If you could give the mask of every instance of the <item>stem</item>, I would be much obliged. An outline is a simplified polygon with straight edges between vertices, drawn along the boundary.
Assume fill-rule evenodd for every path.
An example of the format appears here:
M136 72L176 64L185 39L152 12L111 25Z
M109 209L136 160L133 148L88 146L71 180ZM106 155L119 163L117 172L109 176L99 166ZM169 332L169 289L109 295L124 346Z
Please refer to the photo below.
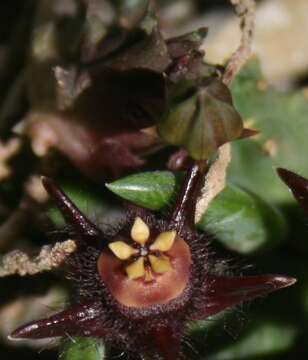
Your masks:
M253 39L254 34L255 22L255 11L256 7L255 0L230 0L231 4L235 7L235 10L238 16L241 20L241 31L242 35L240 44L236 51L232 55L230 60L228 63L222 80L226 85L230 85L230 84L251 55L251 47Z

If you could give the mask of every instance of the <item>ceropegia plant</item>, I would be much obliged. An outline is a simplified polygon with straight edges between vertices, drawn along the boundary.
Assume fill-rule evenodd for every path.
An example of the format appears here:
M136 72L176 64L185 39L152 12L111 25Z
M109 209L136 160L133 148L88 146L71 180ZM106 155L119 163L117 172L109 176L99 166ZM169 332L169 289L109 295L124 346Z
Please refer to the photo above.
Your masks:
M21 233L38 245L46 236L46 223L57 244L44 246L35 258L20 251L9 254L1 259L0 276L36 274L45 270L60 269L74 288L65 307L51 315L34 316L31 322L20 320L10 339L38 339L61 336L66 340L59 354L66 359L100 359L122 354L131 358L146 357L173 359L204 355L214 359L255 357L288 350L296 341L297 328L260 317L241 341L211 349L198 342L216 326L206 321L217 314L217 328L223 328L221 318L226 310L294 283L294 278L283 275L248 275L219 258L220 245L238 254L263 254L280 245L286 231L285 221L279 211L262 199L262 193L255 194L231 182L224 188L229 157L230 142L246 144L256 132L244 127L241 116L245 91L235 88L232 100L229 84L246 59L251 33L252 1L231 1L236 5L249 5L243 13L243 44L228 64L226 69L204 62L204 54L199 48L206 36L206 27L177 37L164 38L153 2L139 1L133 7L130 1L42 1L28 5L32 23L27 50L28 56L18 68L16 82L18 92L10 92L1 120L1 128L8 141L3 143L4 167L1 196L4 207L3 222L17 229L16 216L26 229L29 219L36 219L32 230ZM118 178L123 174L143 166L150 158L149 172ZM293 270L279 266L276 271L293 274ZM103 187L102 178L110 181L107 186L117 197ZM38 174L44 175L43 183L47 192L42 188ZM273 342L260 342L262 335ZM282 347L277 339L285 339ZM121 202L119 196L127 200L126 204ZM12 101L20 106L11 108ZM48 208L47 217L41 211ZM193 343L193 355L188 343Z

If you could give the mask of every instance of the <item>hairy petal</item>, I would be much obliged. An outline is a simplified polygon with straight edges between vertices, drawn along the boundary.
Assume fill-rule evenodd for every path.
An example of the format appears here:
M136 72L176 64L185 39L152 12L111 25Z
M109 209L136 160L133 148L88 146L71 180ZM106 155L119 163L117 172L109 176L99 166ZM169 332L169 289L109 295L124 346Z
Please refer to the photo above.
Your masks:
M308 179L305 178L295 173L288 170L282 168L278 168L277 170L278 174L283 181L285 182L292 192L294 196L299 203L308 214Z
M245 301L252 300L256 298L265 296L274 291L293 285L296 281L296 279L290 277L278 275L259 275L261 276L238 277L211 277L207 280L209 288L204 308L195 318L202 319L220 312L228 308L239 304Z
M49 178L43 176L42 181L44 186L46 190L55 202L59 210L60 210L68 224L72 225L75 230L86 238L91 237L97 237L101 235L101 231L85 216L67 196L55 182Z
M39 339L52 337L65 336L96 337L102 337L107 333L107 329L103 327L103 320L99 303L93 301L72 307L68 309L47 318L32 322L17 329L10 335L10 339Z
M164 358L164 360L175 360L179 358L179 354L181 345L181 336L170 327L166 326L161 326L152 330L152 336L155 345L161 354Z

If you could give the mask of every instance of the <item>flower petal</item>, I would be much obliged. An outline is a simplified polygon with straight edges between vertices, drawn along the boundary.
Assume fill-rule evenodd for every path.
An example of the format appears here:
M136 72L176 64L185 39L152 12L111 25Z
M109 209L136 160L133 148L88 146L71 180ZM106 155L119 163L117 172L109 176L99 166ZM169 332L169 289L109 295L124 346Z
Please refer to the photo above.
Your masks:
M151 264L152 269L157 273L164 273L172 270L173 269L171 264L169 258L164 256L157 257L153 255L149 255L149 260Z
M154 327L151 334L154 343L165 360L175 360L179 358L179 354L181 346L181 340L182 338L180 329L174 329L169 326L161 326L157 327Z
M278 174L280 177L287 185L291 190L294 196L299 203L308 214L308 179L305 178L295 173L288 170L282 168L278 168L277 170Z
M154 242L150 247L150 250L158 250L164 252L170 250L174 243L176 236L176 231L166 231L168 232L164 232L160 233Z
M136 218L132 227L131 232L131 238L136 242L142 245L144 245L147 241L150 235L150 230L148 226L140 217L136 217Z
M110 243L108 246L109 248L113 253L116 257L122 260L126 260L132 256L133 255L138 253L138 251L124 242L122 241L117 241Z
M88 303L77 305L47 318L29 323L15 330L9 337L11 340L24 339L37 339L62 336L100 337L104 336L108 333L107 329L102 327L103 319L99 303L93 301Z
M55 202L59 210L60 210L68 224L72 225L75 229L87 239L91 237L95 237L96 238L102 235L100 230L89 220L87 218L66 195L54 181L47 177L43 177L42 182L44 187L48 193Z
M239 277L210 277L207 281L209 285L209 291L204 308L196 317L196 319L203 319L220 312L228 308L239 304L245 301L252 300L258 297L266 296L268 294L279 289L293 285L296 281L296 279L290 277L278 275L263 275L259 276Z
M130 265L125 268L127 274L130 279L137 279L142 277L145 276L144 258L142 257L139 258L139 259L134 262Z

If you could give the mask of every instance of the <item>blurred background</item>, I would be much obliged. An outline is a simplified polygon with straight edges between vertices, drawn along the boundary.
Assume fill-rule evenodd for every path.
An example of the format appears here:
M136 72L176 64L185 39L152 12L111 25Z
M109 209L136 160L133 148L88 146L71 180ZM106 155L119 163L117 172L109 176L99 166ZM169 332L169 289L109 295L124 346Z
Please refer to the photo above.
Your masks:
M245 140L232 145L232 162L228 175L229 186L205 219L201 223L199 227L213 234L215 248L231 267L246 273L281 273L299 278L295 286L205 322L190 325L187 351L192 358L218 360L306 359L308 355L307 337L308 333L308 220L277 175L274 168L281 165L308 178L308 0L261 0L257 3L255 36L253 44L253 57L232 85L235 105L248 127L259 129L261 134L252 140ZM104 216L104 221L121 215L119 200L102 188L103 179L99 184L93 180L93 170L77 159L73 161L70 147L51 146L54 134L49 131L57 113L55 95L53 66L77 62L80 30L92 23L92 35L103 32L102 23L108 23L114 14L108 1L94 0L91 21L78 10L82 0L12 0L0 2L0 254L19 248L34 254L40 246L55 240L52 228L61 224L54 210L47 205L38 178L39 173L51 170L75 201L97 220ZM17 326L46 315L64 306L69 299L67 282L58 273L45 273L31 277L12 276L0 278L0 359L58 359L58 341L10 342L6 336ZM161 30L165 37L171 37L206 26L210 30L201 48L205 51L205 60L209 63L223 65L237 47L240 40L239 21L227 0L157 0ZM149 170L164 169L170 151L162 150L161 154L151 154L144 169ZM138 0L114 0L115 5L128 9L138 6ZM69 140L73 128L61 129ZM38 124L32 114L39 114L43 120Z

